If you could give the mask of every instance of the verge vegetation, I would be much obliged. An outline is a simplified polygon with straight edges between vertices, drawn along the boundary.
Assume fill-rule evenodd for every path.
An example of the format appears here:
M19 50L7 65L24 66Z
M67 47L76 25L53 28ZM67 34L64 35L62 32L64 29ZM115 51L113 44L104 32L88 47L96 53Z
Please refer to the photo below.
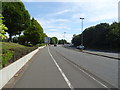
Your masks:
M0 68L4 67L17 60L27 54L39 47L44 45L44 38L48 36L44 33L44 31L42 27L38 21L33 18L35 17L31 17L28 11L25 7L23 2L20 0L18 1L20 2L2 2L2 14L0 14L0 47ZM5 36L6 32L9 36L10 37Z
M0 45L2 45L2 48L0 48L2 52L1 54L0 52L0 57L2 61L1 63L0 63L2 67L4 67L10 64L11 63L12 63L17 60L19 59L25 55L38 48L37 46L31 47L24 46L19 44L13 43L4 42L0 42Z

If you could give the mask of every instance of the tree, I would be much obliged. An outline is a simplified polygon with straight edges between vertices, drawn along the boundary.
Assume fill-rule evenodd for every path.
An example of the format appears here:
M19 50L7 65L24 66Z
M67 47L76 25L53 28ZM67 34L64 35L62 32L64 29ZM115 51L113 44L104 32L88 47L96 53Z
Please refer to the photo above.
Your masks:
M50 40L50 44L57 44L58 42L58 41L57 37L52 37Z
M3 19L2 21L3 18L1 14L0 15L0 40L8 38L5 36L6 31L5 33L5 30L9 30L8 29L3 23Z
M83 39L84 46L87 46L92 47L93 43L92 45L93 41L95 32L95 26L91 26L93 27L86 28L83 32L83 37L84 41Z
M118 49L120 45L120 23L114 22L115 23L111 24L109 34L108 32L107 39L108 43L111 48L117 47Z
M81 40L80 35L81 34L74 36L72 40L72 43L75 45L73 46L77 46L81 44Z
M62 39L58 41L58 44L66 44L68 42L66 40Z
M19 39L19 44L26 45L28 40L27 39L25 35L21 35L20 37L19 35L18 41Z
M102 47L106 48L106 36L108 33L110 29L109 28L109 24L105 23L102 23L97 25L96 24L94 33L93 44L95 48L95 46L97 47L101 47L104 48Z
M14 37L13 39L12 37L12 41L15 43L18 43L18 37Z
M8 30L5 32L8 32L9 36L10 41L11 40L13 35L20 35L22 31L26 30L28 27L30 23L30 16L28 12L25 8L24 4L20 1L21 2L2 2L2 15L4 16L5 20L4 24L8 27Z
M27 44L29 42L34 45L39 44L37 43L43 42L43 41L45 34L43 34L43 29L39 23L33 18L32 18L31 22L27 30L24 31L24 34L27 40ZM44 35L44 36L43 37L43 35Z
M44 38L47 37L46 33L42 33L40 42L38 43L44 43Z
M84 45L86 48L99 49L116 49L114 48L118 49L120 45L120 23L118 23L114 22L114 23L110 25L106 23L101 23L91 27L87 28L82 32L83 36L83 41ZM78 35L77 35L73 37L72 42L74 45L75 46L76 46L80 45L81 37L80 37L81 35L82 34Z

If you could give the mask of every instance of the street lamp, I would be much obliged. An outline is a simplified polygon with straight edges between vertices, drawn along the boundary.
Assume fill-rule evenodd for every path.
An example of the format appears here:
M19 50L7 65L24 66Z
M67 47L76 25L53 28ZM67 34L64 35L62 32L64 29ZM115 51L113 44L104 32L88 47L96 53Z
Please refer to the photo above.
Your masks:
M83 22L84 18L80 18L81 20L81 29L83 32ZM83 46L83 33L81 33L81 46Z
M65 36L66 32L64 32L64 45L65 43Z

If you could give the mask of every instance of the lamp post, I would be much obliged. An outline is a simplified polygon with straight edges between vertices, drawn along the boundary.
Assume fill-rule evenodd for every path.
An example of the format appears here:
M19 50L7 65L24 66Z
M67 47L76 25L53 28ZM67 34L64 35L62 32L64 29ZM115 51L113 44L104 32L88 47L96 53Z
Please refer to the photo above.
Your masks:
M83 33L83 23L84 18L80 18L81 20L81 29ZM82 32L81 35L81 44L83 47L83 34Z
M65 36L66 32L64 32L64 45L65 43Z

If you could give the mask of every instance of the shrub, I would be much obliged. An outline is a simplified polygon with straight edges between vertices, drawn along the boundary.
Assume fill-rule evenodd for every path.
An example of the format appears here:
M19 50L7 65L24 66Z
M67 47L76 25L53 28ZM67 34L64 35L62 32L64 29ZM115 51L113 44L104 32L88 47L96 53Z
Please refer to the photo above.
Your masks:
M38 48L36 47L20 47L18 48L14 48L10 50L13 51L14 51L14 55L13 56L10 60L10 64L11 63L19 59L32 51Z
M38 48L36 47L28 47L14 43L0 42L0 43L2 46L2 48L0 48L0 52L1 50L0 55L0 61L1 59L0 64L0 68L4 67L13 62L19 59L32 51Z
M5 50L7 51L3 50L4 51L2 55L2 66L5 67L9 62L9 61L13 56L13 51L11 51Z

